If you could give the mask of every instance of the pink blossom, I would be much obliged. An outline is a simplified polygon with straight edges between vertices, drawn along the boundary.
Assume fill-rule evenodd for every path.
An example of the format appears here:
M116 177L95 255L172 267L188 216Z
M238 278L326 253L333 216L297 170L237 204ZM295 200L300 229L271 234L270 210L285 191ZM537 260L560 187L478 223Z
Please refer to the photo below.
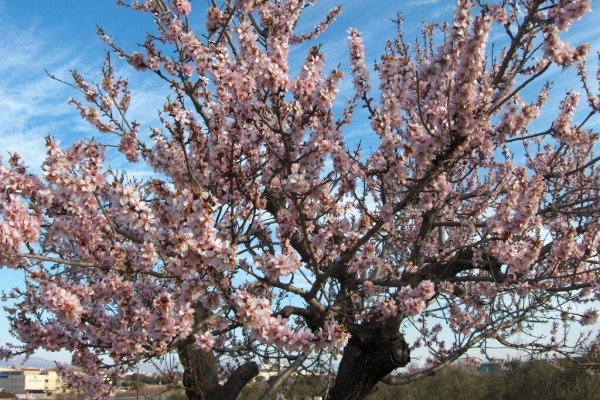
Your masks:
M174 11L184 16L188 16L191 11L191 4L189 0L172 0L171 5Z
M596 323L598 319L598 314L596 310L590 309L584 312L581 317L580 322L581 326L591 325Z
M134 52L128 55L127 61L138 71L143 71L147 69L147 68L144 57L141 53L137 52Z
M399 308L404 315L408 316L412 316L420 314L424 311L426 307L426 303L422 299L416 298L407 298L402 300L401 300L399 304Z
M381 315L382 320L383 319L397 315L397 307L394 300L390 299L379 298L376 302L376 308Z
M341 11L338 7L323 15L312 31L296 33L304 24L301 13L312 1L231 0L207 9L206 29L191 18L190 0L132 2L131 6L156 24L136 53L128 53L100 31L107 47L136 70L152 70L170 92L153 128L142 127L128 114L133 103L126 80L118 79L108 56L99 82L89 82L76 72L72 76L77 98L69 102L92 129L115 139L77 140L65 147L49 136L39 177L15 154L0 162L0 266L22 271L28 280L7 295L10 329L23 344L0 350L0 355L31 354L38 349L71 351L75 369L61 368L73 386L100 400L113 392L106 380L118 377L139 360L157 358L191 343L204 352L228 351L227 375L254 353L312 357L309 365L323 365L326 356L342 356L341 366L362 349L345 351L353 332L357 343L385 343L389 326L402 338L429 353L439 367L468 350L463 347L496 339L532 349L565 352L570 323L596 324L597 312L583 306L600 298L597 275L600 240L598 185L600 174L594 113L579 113L579 92L563 94L555 116L549 119L542 113L553 94L550 86L530 84L545 81L551 65L574 71L593 111L598 96L585 71L588 46L566 43L561 34L589 10L590 1L547 1L538 8L512 7L508 2L484 5L472 0L459 0L448 23L424 25L417 45L399 26L374 67L379 95L373 98L364 42L356 29L348 30L350 62L331 71L325 69L334 60L318 46L296 46L318 36ZM129 176L106 164L106 148L114 158L153 168L153 177ZM354 95L344 97L343 72L349 68ZM554 320L546 337L539 337L535 321ZM490 31L505 37L495 44Z
M402 287L399 292L397 298L399 302L399 308L405 315L410 316L416 315L422 313L425 309L427 305L426 301L432 298L435 294L435 288L433 282L428 280L420 282L417 287L413 289L409 287Z
M348 31L349 35L350 61L354 87L356 92L357 96L361 96L365 93L370 91L370 87L369 76L365 61L364 47L360 33L356 29L351 29Z
M449 294L453 293L454 289L454 284L451 284L453 283L446 281L444 281L439 284L439 292L442 293Z
M559 31L565 31L570 27L572 23L582 18L583 15L591 11L591 1L587 0L579 0L575 1L569 0L559 0L558 4L552 7L548 11L548 18L554 18L556 26Z
M589 45L585 45L583 44L578 46L574 49L567 43L561 40L558 35L557 27L551 26L545 30L545 39L543 47L545 57L559 65L565 67L584 60L589 52Z
M195 333L196 342L196 346L198 346L201 350L206 351L211 351L215 344L215 340L214 337L210 331L205 331L207 332L200 332L196 334Z

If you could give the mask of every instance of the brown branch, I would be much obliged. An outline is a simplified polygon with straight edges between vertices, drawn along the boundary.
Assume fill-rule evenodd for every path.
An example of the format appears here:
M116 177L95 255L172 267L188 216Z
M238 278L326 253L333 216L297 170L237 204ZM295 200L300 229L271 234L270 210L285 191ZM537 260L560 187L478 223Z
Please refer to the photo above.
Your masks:
M503 59L501 64L492 82L492 86L496 87L504 80L504 76L515 54L521 45L521 40L530 30L529 24L537 17L537 11L541 2L542 1L538 0L533 4L516 34L511 41L511 44Z
M163 274L155 271L137 270L125 270L117 266L110 266L97 263L78 261L74 261L58 258L49 257L33 254L17 253L14 256L54 263L85 268L92 268L104 270L110 270L121 273L135 273L144 274L158 278L169 279L177 278L177 275Z
M299 366L305 361L309 353L304 353L299 355L298 355L295 361L281 374L274 380L271 383L267 389L260 398L259 400L268 400L279 388L284 383L286 379L290 377L292 373L296 371Z

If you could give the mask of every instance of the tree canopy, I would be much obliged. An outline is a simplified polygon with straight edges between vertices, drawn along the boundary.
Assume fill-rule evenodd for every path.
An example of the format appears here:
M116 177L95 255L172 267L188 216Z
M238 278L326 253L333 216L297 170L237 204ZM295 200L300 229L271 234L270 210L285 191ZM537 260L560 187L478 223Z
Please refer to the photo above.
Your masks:
M25 286L9 292L12 334L21 342L0 350L4 358L41 349L73 352L72 366L61 366L62 374L93 398L106 398L114 389L106 378L117 378L139 362L176 352L183 368L183 384L190 399L233 399L258 372L257 360L288 360L289 366L269 387L263 397L271 396L294 370L336 374L328 399L364 398L378 383L405 384L433 374L477 347L484 355L490 342L534 352L572 356L593 350L600 340L594 328L567 339L570 324L593 325L597 319L600 237L599 156L595 153L598 133L589 127L600 110L600 98L586 71L587 45L566 43L561 36L591 8L588 0L506 0L488 3L458 0L450 22L424 25L417 41L403 35L401 15L394 20L397 30L372 68L366 63L360 31L348 30L349 61L328 72L317 39L342 9L335 6L310 32L296 30L301 15L315 0L209 0L205 26L192 18L189 0L149 0L122 5L147 14L157 25L137 49L124 49L100 28L99 34L110 49L102 68L103 79L95 84L74 71L71 84L81 95L70 102L99 133L119 136L118 151L131 163L146 163L156 174L147 180L129 177L107 166L105 138L80 140L66 149L48 135L42 176L31 174L17 153L0 164L0 266L27 271ZM171 92L160 112L160 127L144 127L127 116L131 95L127 81L116 77L114 55L166 84ZM582 86L567 93L555 93L544 77L554 68L575 71ZM375 147L348 146L345 134L357 120L368 118ZM429 368L399 378L390 374L408 363L415 347L428 350ZM290 69L291 49L312 43L298 72ZM345 70L354 88L351 98L337 98ZM549 114L544 108L550 96L562 96L559 106ZM151 130L150 140L143 140L142 128Z

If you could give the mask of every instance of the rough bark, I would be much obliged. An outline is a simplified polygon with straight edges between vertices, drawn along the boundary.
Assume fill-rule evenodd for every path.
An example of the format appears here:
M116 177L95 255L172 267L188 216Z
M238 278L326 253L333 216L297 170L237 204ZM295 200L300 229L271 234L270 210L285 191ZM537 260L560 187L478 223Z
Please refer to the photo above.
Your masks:
M177 349L180 361L184 370L183 377L183 383L188 399L193 400L235 400L238 395L246 384L258 374L258 367L256 363L252 362L244 364L237 368L224 385L219 384L218 373L218 365L217 360L213 353L200 350L192 344L188 344Z
M338 369L335 385L328 398L332 400L347 400L362 399L373 391L378 382L397 368L405 366L410 360L410 352L407 344L401 334L388 334L382 323L375 326L362 326L352 331L352 336L344 350L343 356Z
M210 394L217 390L219 385L218 378L218 367L216 358L212 352L206 352L195 348L193 344L188 344L178 349L178 355L184 371L182 379L188 399L208 399Z
M249 362L237 368L223 385L219 384L218 364L218 360L212 351L204 351L196 347L193 341L184 341L177 349L179 359L184 371L182 378L188 400L235 400L238 395L244 386L258 374L259 370L258 365L254 362ZM210 316L210 311L200 304L196 304L194 316L196 325Z

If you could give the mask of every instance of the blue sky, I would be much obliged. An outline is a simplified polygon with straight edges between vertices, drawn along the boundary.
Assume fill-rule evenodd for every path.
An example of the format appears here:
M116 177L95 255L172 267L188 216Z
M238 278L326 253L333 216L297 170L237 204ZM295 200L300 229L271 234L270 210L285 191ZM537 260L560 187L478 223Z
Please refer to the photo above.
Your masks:
M86 77L97 78L106 48L96 35L96 24L100 26L120 44L130 50L135 49L135 44L144 41L146 31L153 29L148 17L125 8L116 8L114 0L79 1L75 0L31 1L0 0L0 77L0 155L5 158L9 152L18 152L34 170L38 171L44 155L44 136L51 132L65 144L82 137L96 135L67 103L68 97L77 95L72 88L46 77L46 70L62 79L69 80L69 70L76 69ZM395 27L389 20L400 10L406 18L405 28L408 38L414 38L419 32L421 20L439 20L450 15L454 1L441 0L401 1L379 0L360 1L356 0L322 0L308 10L305 21L300 27L310 28L320 14L339 3L343 3L343 11L331 30L320 38L329 70L340 64L347 65L347 49L346 30L351 27L359 29L365 41L367 61L378 59L383 50L386 39L394 37ZM167 93L166 88L149 74L140 74L122 66L118 70L118 74L132 79L132 114L148 129L156 120L156 112ZM589 16L576 27L571 35L573 41L592 41L594 52L600 50L600 26L597 14ZM3 268L0 272L0 291L6 291L23 281L23 274ZM551 78L557 83L555 90L560 93L579 86L577 82L557 74ZM0 309L0 344L10 339L5 314ZM368 121L359 121L346 134L359 138L367 131ZM205 1L194 0L192 18L201 18ZM67 354L49 355L43 352L38 355L68 362ZM347 97L344 92L351 88L347 79L342 86L341 101ZM304 56L299 54L299 62Z

